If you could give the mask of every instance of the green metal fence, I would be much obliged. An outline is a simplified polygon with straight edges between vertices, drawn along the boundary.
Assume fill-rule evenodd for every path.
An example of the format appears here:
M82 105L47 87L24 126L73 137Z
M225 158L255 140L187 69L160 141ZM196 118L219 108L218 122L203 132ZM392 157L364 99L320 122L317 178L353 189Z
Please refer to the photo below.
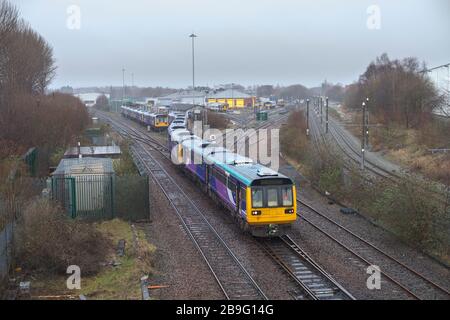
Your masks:
M114 194L115 198L114 206L115 204L115 211L116 216L125 220L130 220L134 221L139 220L145 220L149 219L149 183L148 176L130 175L123 176L115 176L115 190Z
M127 220L145 220L149 218L149 188L148 177L137 176L126 176L120 177L113 175L81 175L76 177L58 176L52 176L52 199L58 202L65 210L70 218L78 218L98 220L107 219L111 219L117 217Z
M22 158L23 160L27 166L29 173L31 176L35 176L37 171L37 149L35 148L30 148L23 156Z
M109 219L114 217L114 175L79 175L81 176L63 177L57 176L52 178L52 199L57 201L66 211L69 216L73 218L79 217L89 219Z

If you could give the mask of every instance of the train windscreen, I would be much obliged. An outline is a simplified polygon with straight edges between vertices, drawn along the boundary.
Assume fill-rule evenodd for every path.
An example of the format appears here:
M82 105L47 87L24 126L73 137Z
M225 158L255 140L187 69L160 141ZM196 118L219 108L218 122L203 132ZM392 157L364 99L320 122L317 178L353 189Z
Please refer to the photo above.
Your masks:
M251 198L252 196L252 208L261 208L268 207L266 208L281 207L289 207L293 206L293 188L292 184L290 185L272 185L266 186L252 187Z

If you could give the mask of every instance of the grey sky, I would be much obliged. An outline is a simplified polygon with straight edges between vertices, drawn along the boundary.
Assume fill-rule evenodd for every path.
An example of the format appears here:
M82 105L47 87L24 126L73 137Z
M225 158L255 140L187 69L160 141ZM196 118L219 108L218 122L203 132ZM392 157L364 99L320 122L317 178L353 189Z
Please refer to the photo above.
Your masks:
M391 58L415 56L433 66L450 62L450 0L378 0L312 0L308 1L266 0L134 0L121 1L100 0L12 0L19 8L23 17L53 45L58 67L58 74L51 86L122 85L122 66L126 67L126 83L131 84L131 72L135 74L135 85L185 87L191 84L191 43L188 35L193 31L199 36L196 40L196 82L199 86L234 82L246 85L257 84L285 84L299 83L309 86L316 86L325 78L333 82L349 83L355 80L371 60L386 51ZM367 26L367 8L375 3L381 9L381 30L370 30ZM71 30L66 26L68 17L67 8L71 5L78 5L81 10L81 30Z

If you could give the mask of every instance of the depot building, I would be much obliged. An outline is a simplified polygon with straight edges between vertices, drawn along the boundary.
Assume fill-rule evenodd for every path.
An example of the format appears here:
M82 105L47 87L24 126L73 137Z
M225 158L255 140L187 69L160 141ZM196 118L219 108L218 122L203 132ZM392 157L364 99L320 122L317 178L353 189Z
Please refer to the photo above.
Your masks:
M228 105L228 108L235 108L254 107L255 103L256 97L250 95L239 91L231 89L226 90L222 91L209 95L207 95L206 99L207 103L224 103Z

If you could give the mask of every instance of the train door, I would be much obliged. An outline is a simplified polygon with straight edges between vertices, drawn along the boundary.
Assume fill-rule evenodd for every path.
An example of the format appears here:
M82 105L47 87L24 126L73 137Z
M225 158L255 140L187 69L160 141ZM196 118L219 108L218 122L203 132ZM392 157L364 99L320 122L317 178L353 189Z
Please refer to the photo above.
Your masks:
M234 205L233 210L236 211L239 205L238 202L237 197L238 199L238 192L237 181L233 181L235 180L229 175L227 175L226 180L227 190L228 188L229 192L228 196L231 203L235 202Z
M211 167L207 163L203 162L205 167L205 187L204 191L208 193L210 180L210 175Z
M236 183L236 214L238 215L240 214L241 206L241 188L240 183Z

